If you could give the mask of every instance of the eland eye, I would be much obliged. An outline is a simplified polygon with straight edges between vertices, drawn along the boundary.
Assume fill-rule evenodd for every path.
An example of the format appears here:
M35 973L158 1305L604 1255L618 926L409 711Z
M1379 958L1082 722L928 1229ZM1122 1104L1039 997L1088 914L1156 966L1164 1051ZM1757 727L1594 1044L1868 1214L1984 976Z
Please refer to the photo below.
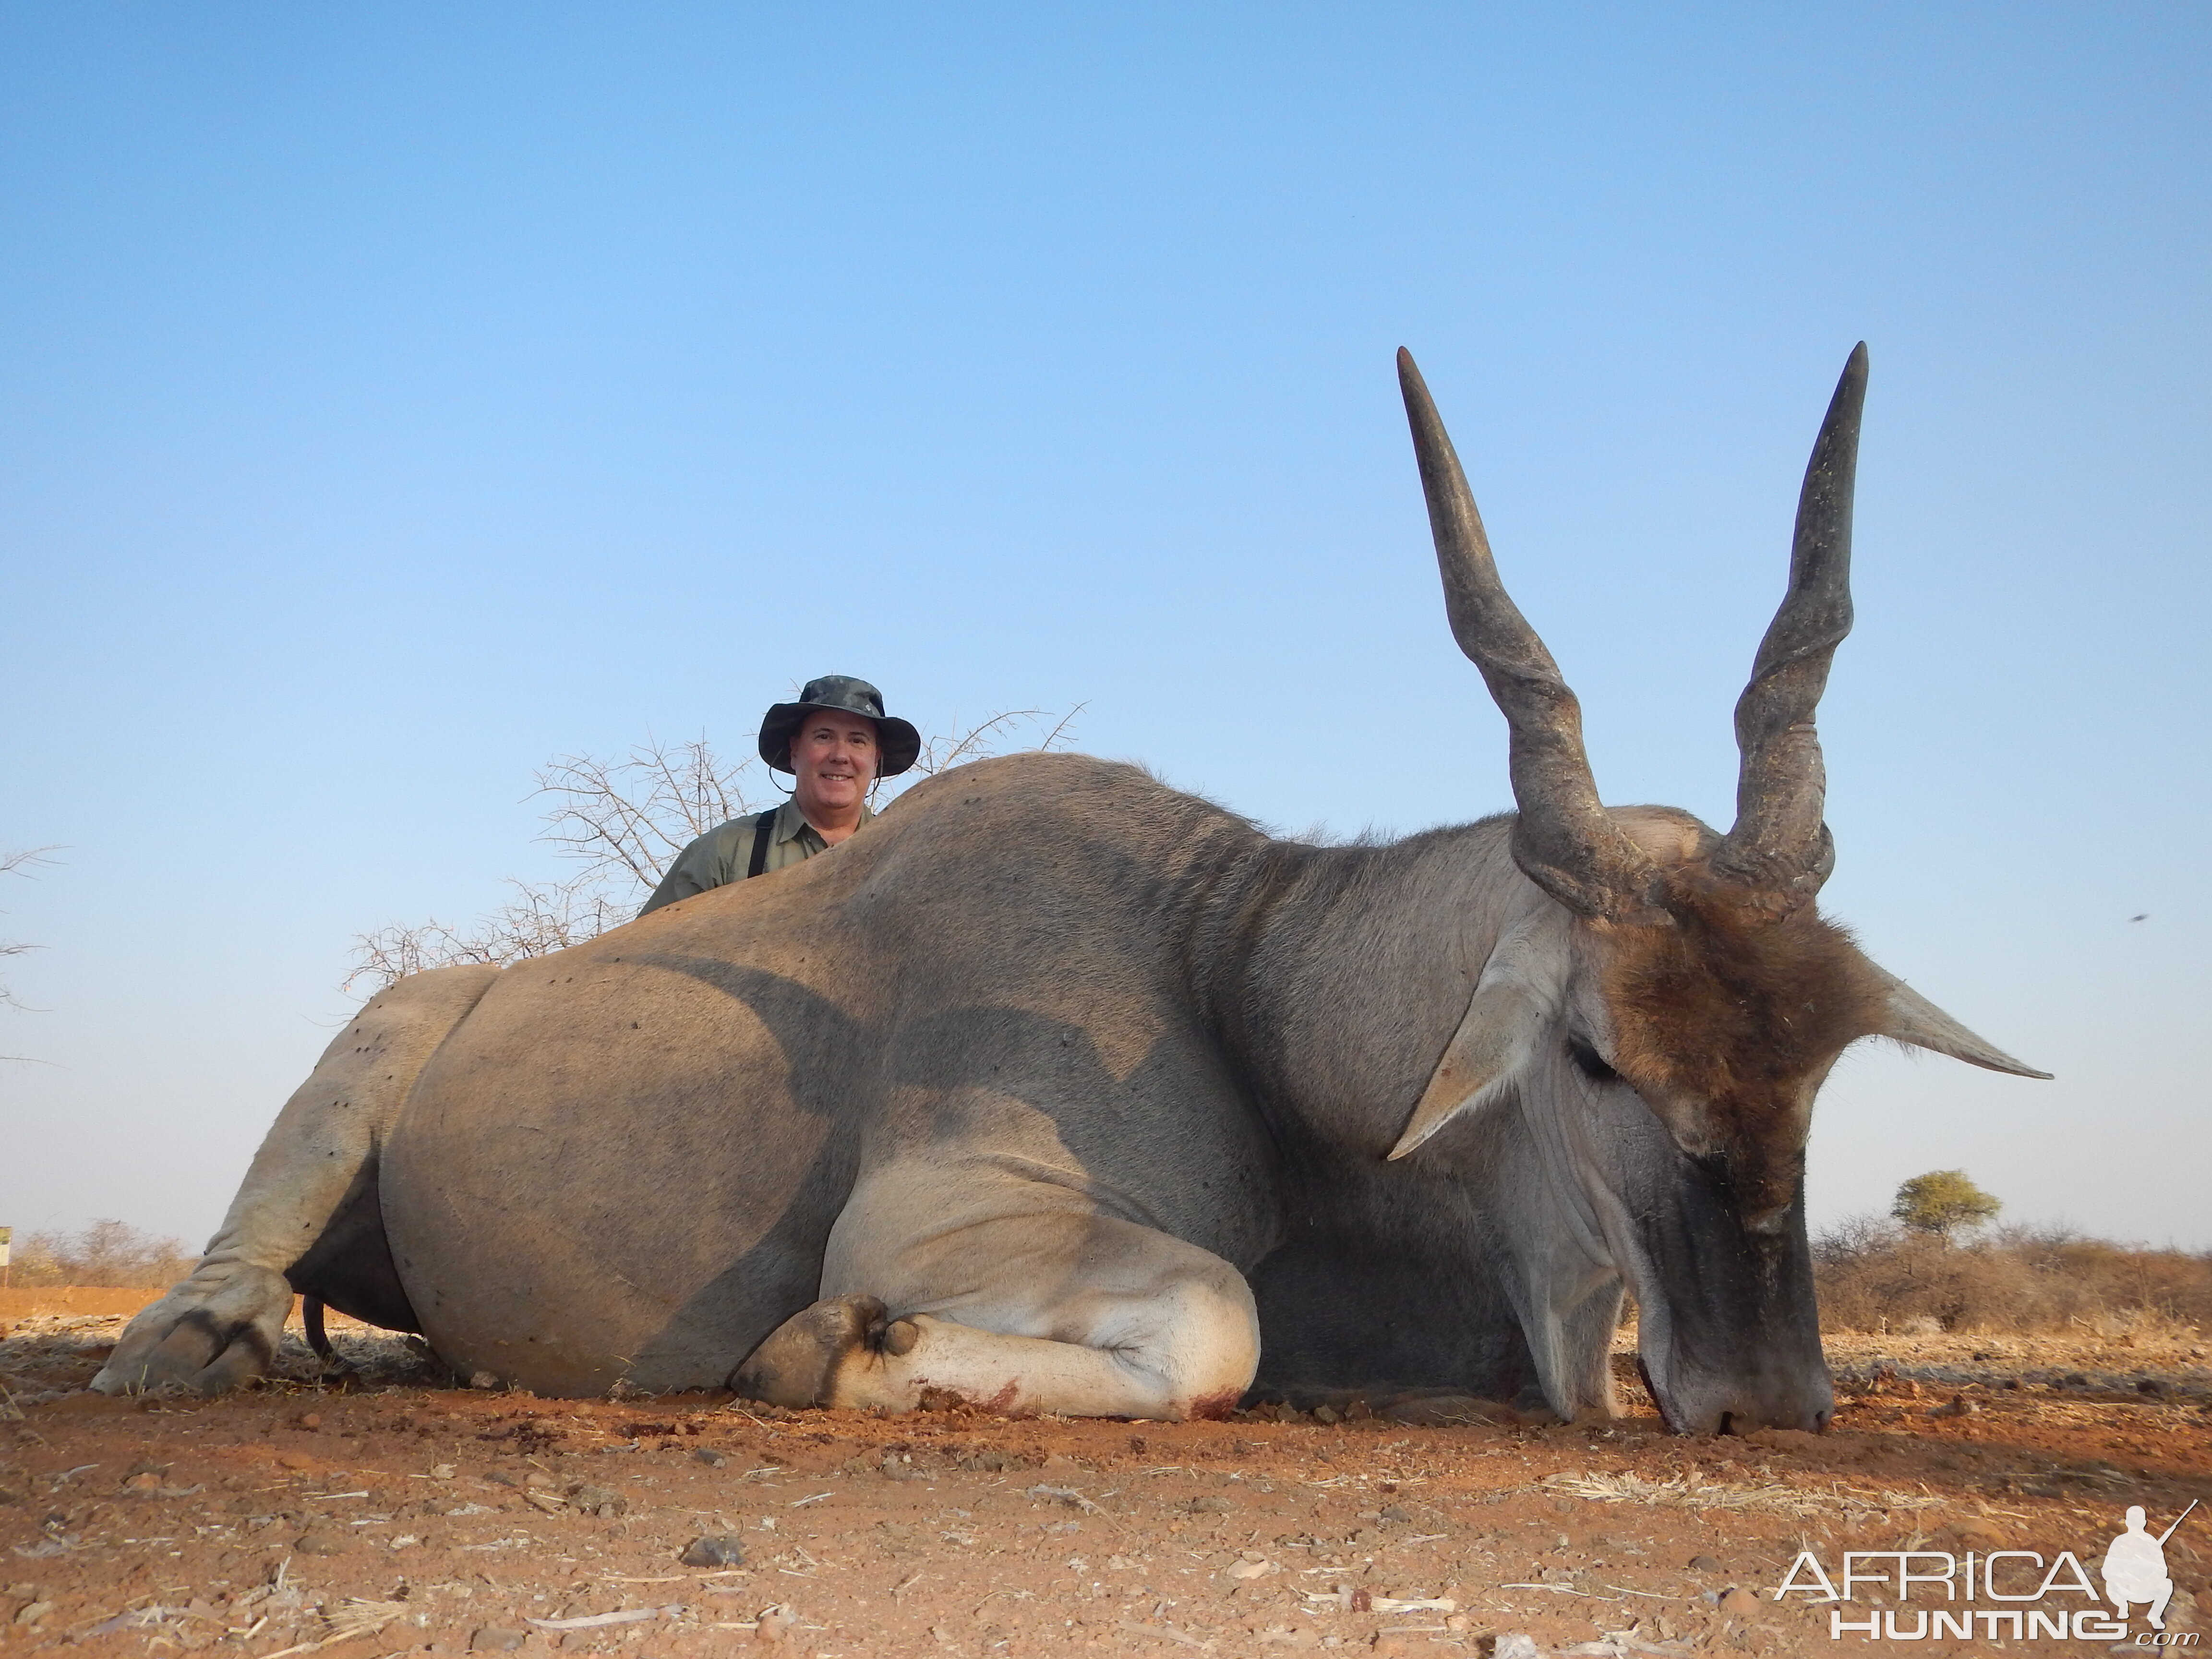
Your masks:
M1601 1083L1619 1080L1619 1074L1597 1052L1588 1040L1577 1035L1570 1035L1567 1044L1568 1053L1577 1067L1590 1080Z

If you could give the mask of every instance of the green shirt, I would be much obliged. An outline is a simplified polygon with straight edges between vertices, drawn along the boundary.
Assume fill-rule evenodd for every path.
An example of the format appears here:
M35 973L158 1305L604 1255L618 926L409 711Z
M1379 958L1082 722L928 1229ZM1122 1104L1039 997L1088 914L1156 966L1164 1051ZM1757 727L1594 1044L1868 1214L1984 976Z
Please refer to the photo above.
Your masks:
M665 905L724 884L746 878L750 868L759 825L759 815L749 815L725 823L696 839L683 850L639 912L641 916ZM775 812L762 873L772 872L830 850L830 846L800 811L794 800L787 800ZM859 827L865 828L875 814L863 803Z

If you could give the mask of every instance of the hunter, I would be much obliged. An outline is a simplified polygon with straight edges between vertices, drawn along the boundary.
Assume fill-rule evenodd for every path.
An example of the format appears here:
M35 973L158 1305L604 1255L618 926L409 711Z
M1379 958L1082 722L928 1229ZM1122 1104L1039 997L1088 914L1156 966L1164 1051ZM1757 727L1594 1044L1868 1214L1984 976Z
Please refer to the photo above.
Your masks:
M885 714L882 695L874 685L850 676L830 675L806 683L796 702L774 703L762 720L758 752L769 767L795 777L793 793L781 806L732 820L698 837L683 850L638 914L641 915L723 884L781 869L821 854L848 839L874 817L866 798L875 781L908 770L920 753L920 735L912 723Z

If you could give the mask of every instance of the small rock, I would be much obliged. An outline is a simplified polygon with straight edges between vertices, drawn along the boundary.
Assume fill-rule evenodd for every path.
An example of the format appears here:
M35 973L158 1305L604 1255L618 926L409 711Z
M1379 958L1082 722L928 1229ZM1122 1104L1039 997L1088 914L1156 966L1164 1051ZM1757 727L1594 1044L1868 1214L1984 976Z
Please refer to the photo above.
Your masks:
M15 1616L13 1623L26 1626L33 1625L52 1611L56 1604L52 1601L34 1601L18 1611Z
M701 1447L694 1449L692 1455L696 1460L710 1468L720 1468L726 1466L728 1460L724 1454L712 1448Z
M1370 1651L1378 1656L1401 1656L1410 1651L1405 1638L1389 1632L1378 1632L1370 1638Z
M1542 1652L1533 1637L1526 1632L1500 1632L1489 1645L1490 1659L1542 1659Z
M278 1454L276 1460L280 1467L296 1471L312 1471L316 1466L316 1460L308 1455L295 1451L284 1451Z
M1472 1628L1473 1621L1468 1614L1454 1613L1446 1616L1443 1621L1447 1632L1455 1633L1464 1632Z
M611 1518L625 1513L629 1507L627 1499L611 1488L588 1484L580 1484L569 1488L567 1495L572 1506L579 1511L603 1518Z
M1229 1577L1239 1580L1253 1580L1279 1570L1272 1563L1265 1560L1241 1559L1229 1565L1227 1571Z
M1755 1593L1746 1588L1735 1587L1729 1589L1720 1599L1718 1605L1723 1613L1735 1617L1747 1617L1760 1612L1761 1605Z
M152 1472L142 1472L131 1475L121 1483L125 1490L133 1492L148 1492L158 1490L163 1484L161 1475Z
M476 1629L470 1638L469 1647L471 1651L510 1651L520 1649L526 1639L527 1632L516 1627L485 1626Z
M740 1538L729 1535L703 1535L692 1540L679 1556L679 1564L696 1568L723 1568L742 1565L745 1558L744 1545Z
M1717 1559L1709 1554L1700 1554L1691 1559L1687 1565L1688 1570L1701 1572L1711 1572L1723 1571L1723 1564Z
M1315 1420L1324 1425L1335 1425L1342 1420L1340 1413L1329 1405L1324 1403L1315 1407L1312 1414Z
M299 1427L308 1431L319 1431L322 1427L323 1419L319 1413L310 1412L301 1414L296 1420Z

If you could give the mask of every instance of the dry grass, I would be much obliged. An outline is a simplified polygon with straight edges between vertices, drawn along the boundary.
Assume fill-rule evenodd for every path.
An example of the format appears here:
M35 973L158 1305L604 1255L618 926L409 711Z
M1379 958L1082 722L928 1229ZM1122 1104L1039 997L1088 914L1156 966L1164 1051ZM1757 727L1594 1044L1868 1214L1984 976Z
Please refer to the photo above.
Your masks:
M1814 1240L1814 1268L1824 1329L1863 1332L2117 1333L2185 1333L2212 1326L2212 1255L2113 1243L2056 1229L2012 1226L1957 1244L1883 1220L1863 1217L1845 1222Z
M1837 1481L1826 1489L1777 1481L1735 1485L1698 1481L1692 1474L1656 1480L1626 1472L1560 1474L1544 1478L1544 1487L1590 1501L1717 1510L1765 1510L1802 1516L1826 1513L1858 1516L1935 1507L1943 1500L1929 1495L1853 1488Z
M21 1287L64 1286L164 1288L190 1273L198 1256L181 1239L154 1236L115 1219L100 1219L74 1232L58 1230L38 1231L15 1243L9 1283Z

